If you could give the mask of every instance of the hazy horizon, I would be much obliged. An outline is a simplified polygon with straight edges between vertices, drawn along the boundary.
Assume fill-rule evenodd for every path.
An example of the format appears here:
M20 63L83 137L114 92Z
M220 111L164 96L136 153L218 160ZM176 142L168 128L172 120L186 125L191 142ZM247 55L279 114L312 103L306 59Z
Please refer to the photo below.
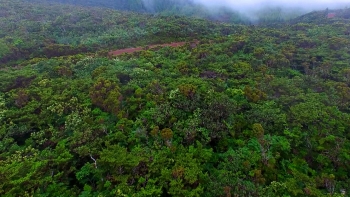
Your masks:
M301 15L313 11L329 9L346 8L344 7L350 6L349 0L296 0L292 1L286 0L215 0L217 1L209 0L188 0L198 5L204 6L209 12L215 13L218 9L223 8L231 10L237 12L255 22L259 17L259 12L277 8L281 10L282 13L293 16ZM150 10L154 10L155 3L160 0L142 0L145 6ZM179 5L181 6L182 2L187 2L186 1L179 1ZM187 6L184 3L183 6Z
M349 0L306 0L308 1L302 0L295 0L291 2L292 1L286 0L217 0L214 2L210 0L193 0L194 2L209 6L227 6L234 9L239 9L243 8L248 9L254 9L258 8L262 6L271 6L294 7L301 7L305 9L318 9L322 8L326 9L327 7L332 8L337 8L347 6L349 6L350 4Z
M301 13L306 13L311 11L327 9L327 8L331 9L344 8L350 5L349 0L297 0L293 1L285 0L216 0L215 2L211 0L192 0L196 3L205 6L209 10L214 10L215 8L224 7L238 12L253 20L257 19L258 12L264 9L269 8L282 8L283 12L294 11Z

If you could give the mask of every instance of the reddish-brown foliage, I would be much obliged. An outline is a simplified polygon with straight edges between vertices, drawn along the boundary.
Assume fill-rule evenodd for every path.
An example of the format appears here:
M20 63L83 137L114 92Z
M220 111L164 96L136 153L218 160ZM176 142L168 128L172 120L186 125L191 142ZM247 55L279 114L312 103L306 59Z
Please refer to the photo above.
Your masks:
M327 18L333 18L337 15L334 13L329 13L327 16Z

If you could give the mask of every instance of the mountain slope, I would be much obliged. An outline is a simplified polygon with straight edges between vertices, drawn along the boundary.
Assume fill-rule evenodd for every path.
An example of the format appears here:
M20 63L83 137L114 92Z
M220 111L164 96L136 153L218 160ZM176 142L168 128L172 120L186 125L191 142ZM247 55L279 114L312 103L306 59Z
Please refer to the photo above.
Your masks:
M315 11L296 18L292 20L292 22L297 23L315 23L319 24L328 23L333 23L337 21L349 22L350 20L350 8L346 8L348 9L339 9L335 10L327 9L323 11Z
M0 10L3 10L0 19L1 30L0 31L2 47L0 53L0 62L4 63L18 59L33 57L50 57L63 55L74 54L81 52L92 52L151 44L163 43L177 41L191 40L195 38L203 38L209 35L226 35L240 30L238 26L219 24L197 19L190 19L182 17L156 17L149 15L95 8L76 7L67 5L53 4L46 3L42 4L28 3L17 0L13 1L1 0Z
M349 61L350 57L350 36L344 31L350 27L346 20L339 20L334 23L311 21L269 28L260 26L235 26L177 17L158 17L100 9L92 9L70 6L22 3L18 1L2 1L2 23L5 27L1 38L11 53L42 44L42 49L30 51L37 57L25 59L14 58L16 65L1 64L0 77L0 196L219 196L289 196L293 197L312 196L318 197L343 196L350 191L350 77ZM157 47L146 47L133 53L111 56L106 53L87 53L77 50L81 45L93 50L112 49L144 44L182 40L192 41L193 37L199 41L175 47L164 45ZM43 50L50 45L54 54ZM152 28L158 30L152 34Z

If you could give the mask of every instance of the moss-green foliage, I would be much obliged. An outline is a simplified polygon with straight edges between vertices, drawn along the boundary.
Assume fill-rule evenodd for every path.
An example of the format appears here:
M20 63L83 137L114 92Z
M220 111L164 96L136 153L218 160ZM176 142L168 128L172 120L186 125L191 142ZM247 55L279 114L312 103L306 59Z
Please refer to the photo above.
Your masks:
M111 57L104 53L86 53L63 47L61 52L48 57L44 49L46 45L28 60L8 59L17 61L15 65L1 65L0 74L0 196L236 196L340 196L341 190L350 191L350 125L349 34L349 20L339 18L332 22L319 25L312 23L298 23L291 25L282 25L275 28L221 25L199 20L171 17L152 17L145 15L115 12L105 10L107 18L100 19L113 24L125 20L120 26L144 23L145 27L163 29L146 35L152 37L162 39L166 32L170 40L190 40L198 35L199 43L175 48L167 47ZM75 23L59 18L56 14L62 12L61 17L67 17L59 5L49 17L57 24L50 24L45 31L45 35L55 35L56 42L65 34L55 29L65 27L73 33L69 39L84 41L103 35L89 29L94 22L85 10L77 10L76 14L87 14ZM2 41L8 43L13 53L27 47L40 45L42 40L27 40L20 36L36 37L29 31L24 31L22 36L17 29L14 34L7 34ZM3 7L18 4L24 13L35 13L41 6L25 7L17 1L4 1ZM97 48L101 46L113 47L100 38L94 41ZM132 38L143 42L138 36L125 37L124 43L135 43ZM9 20L5 29L16 25L9 16L0 20ZM188 26L193 26L193 32L175 33ZM30 28L36 19L29 18L26 22ZM79 46L70 41L66 46Z
M239 30L239 26L228 25L224 25L217 23L211 23L204 20L173 16L156 17L153 15L148 15L129 12L117 12L109 9L79 7L70 5L50 4L46 2L36 3L24 2L17 0L11 1L5 0L1 0L0 10L4 10L0 18L1 33L0 46L0 62L16 64L16 60L27 59L35 57L53 57L78 54L87 52L106 51L112 49L140 46L178 41L197 39L211 35L219 35L231 33Z
M249 23L249 19L245 16L236 11L223 7L216 6L215 8L211 7L210 9L207 7L191 0L86 0L76 0L73 2L69 0L49 0L49 1L58 3L72 4L84 6L92 6L109 8L119 10L147 13L166 16L174 15L181 16L185 16L197 18L202 18L211 20L238 23ZM35 2L43 2L43 0L35 0ZM275 18L275 16L268 13L271 17Z

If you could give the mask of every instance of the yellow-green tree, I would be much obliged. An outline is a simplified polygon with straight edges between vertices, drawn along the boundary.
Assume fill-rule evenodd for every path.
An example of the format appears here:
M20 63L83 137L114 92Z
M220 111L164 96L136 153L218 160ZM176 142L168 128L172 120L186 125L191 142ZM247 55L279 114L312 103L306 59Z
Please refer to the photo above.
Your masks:
M120 93L120 89L118 85L114 82L103 78L99 78L91 88L90 91L90 97L91 99L93 104L101 108L106 111L114 114L117 115L120 109L120 105L122 100L122 94Z

